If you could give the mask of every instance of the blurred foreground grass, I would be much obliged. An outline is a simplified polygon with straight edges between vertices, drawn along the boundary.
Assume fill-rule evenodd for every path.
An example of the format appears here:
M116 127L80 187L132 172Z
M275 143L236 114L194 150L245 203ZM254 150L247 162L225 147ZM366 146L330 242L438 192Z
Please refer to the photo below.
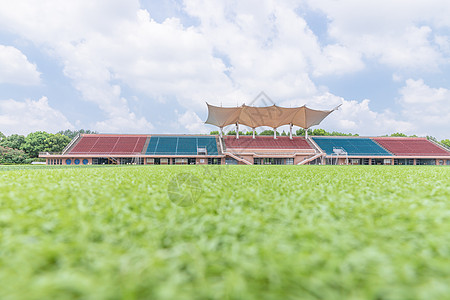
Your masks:
M450 167L350 166L150 166L54 168L41 167L0 167L0 299L450 299ZM201 194L193 206L181 207L169 201L167 190L174 176L186 172L198 178Z

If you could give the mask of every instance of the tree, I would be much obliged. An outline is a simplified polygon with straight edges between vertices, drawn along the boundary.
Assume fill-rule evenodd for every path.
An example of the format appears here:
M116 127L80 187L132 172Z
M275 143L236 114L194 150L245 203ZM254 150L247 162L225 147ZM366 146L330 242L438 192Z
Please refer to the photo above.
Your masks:
M73 131L69 129L66 130L57 132L57 134L61 134L62 135L67 136L71 139L73 139L76 135L81 134L97 134L98 132L90 130L83 130L85 129L75 130Z
M27 162L25 161L29 158L28 156L24 151L0 146L0 164L22 164Z
M442 140L441 143L446 146L450 148L450 139L444 139L446 140Z
M297 136L304 136L305 134L305 130L302 128L301 128L297 130L296 133Z
M265 130L261 132L260 131L259 135L267 136L271 135L272 136L274 135L274 131L272 130ZM277 132L277 134L276 132L277 136L281 135Z
M4 139L7 137L1 132L0 133L0 142Z
M38 157L39 152L45 151L45 140L51 136L49 133L41 131L36 131L38 132L29 133L25 139L25 143L23 144L22 149L31 157Z
M312 135L317 136L324 136L331 135L323 129L315 129L312 131Z
M212 131L211 130L210 135L219 135L219 131Z
M394 133L389 136L393 137L407 137L407 135L402 133Z
M68 136L63 135L59 134L51 134L44 142L44 150L42 151L53 152L61 152L71 140Z
M431 136L426 136L427 140L432 140L430 141L438 142L438 141L435 137Z
M25 137L22 135L14 134L5 138L0 141L0 145L4 147L21 150L25 142Z

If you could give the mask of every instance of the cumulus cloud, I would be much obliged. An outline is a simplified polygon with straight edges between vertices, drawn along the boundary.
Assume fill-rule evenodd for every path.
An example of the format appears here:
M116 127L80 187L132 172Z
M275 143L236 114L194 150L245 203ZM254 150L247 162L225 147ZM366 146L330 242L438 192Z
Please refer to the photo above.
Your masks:
M431 0L426 2L401 0L397 1L382 0L374 2L351 0L336 1L330 0L308 0L310 7L324 12L329 20L328 29L328 35L339 43L356 51L368 58L374 59L383 64L395 68L424 71L437 71L441 62L447 62L438 48L445 43L445 39L439 38L439 28L450 26L447 16L450 12L450 3L440 0ZM427 26L418 24L430 24Z
M0 127L5 135L15 134L29 134L27 133L40 130L55 133L63 129L74 129L74 127L61 112L53 108L49 105L47 97L43 97L38 100L34 100L28 99L22 102L11 99L7 100L0 100Z
M355 0L334 1L330 0L307 1L310 9L323 11L328 21L327 41L320 41L303 17L298 12L299 4L294 1L256 1L184 0L183 12L196 20L195 25L185 25L180 17L170 16L159 23L152 18L152 12L141 8L138 0L61 1L43 0L38 7L30 0L15 2L0 10L0 25L43 48L62 64L64 72L84 99L98 106L103 113L91 124L96 130L111 132L149 132L158 122L152 122L133 109L123 91L127 90L145 97L139 97L149 108L155 101L178 100L177 109L185 112L178 115L178 122L188 131L206 132L198 115L205 109L205 101L218 105L233 105L247 103L263 89L280 104L289 106L307 104L315 108L329 109L342 102L342 107L324 124L333 130L352 131L364 134L384 134L389 132L414 130L413 121L404 114L388 111L376 112L371 109L369 100L344 99L328 92L327 87L319 86L314 82L324 76L340 76L366 69L365 61L371 60L394 69L393 80L401 83L407 69L437 71L443 63L448 63L449 43L446 35L437 33L436 28L450 25L447 17L450 7L437 0L429 0L436 5L385 0L372 4ZM407 91L414 90L414 84L407 84L401 95L400 103L408 103L413 98ZM409 107L405 104L401 107L407 112Z
M206 127L204 123L194 111L190 110L189 110L182 114L176 112L178 116L178 124L185 128L191 133L199 133L203 134L209 132L208 128Z
M413 126L415 132L424 135L432 132L438 137L443 139L448 137L450 125L450 95L450 90L443 88L433 88L429 86L421 79L416 80L412 79L408 79L405 83L405 86L400 89L400 96L399 101L403 108L403 118L409 121Z
M14 47L8 46L0 45L0 83L7 83L21 85L36 85L40 83L40 74L37 70L36 65L29 62L27 58L21 51Z

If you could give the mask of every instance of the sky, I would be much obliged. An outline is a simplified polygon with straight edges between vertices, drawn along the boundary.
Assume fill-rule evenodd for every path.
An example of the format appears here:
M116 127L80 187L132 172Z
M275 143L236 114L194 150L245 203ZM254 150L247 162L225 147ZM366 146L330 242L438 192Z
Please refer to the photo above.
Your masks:
M6 134L26 134L40 130L55 133L61 130L89 129L104 133L207 133L217 128L203 124L207 117L206 102L216 105L233 106L244 104L275 104L287 107L306 105L315 109L330 109L343 104L316 128L370 136L384 135L399 132L423 136L430 135L440 139L450 139L450 2L445 0L377 0L254 0L244 1L198 0L39 0L20 0L14 1L0 0L0 131ZM254 99L262 92L271 99Z

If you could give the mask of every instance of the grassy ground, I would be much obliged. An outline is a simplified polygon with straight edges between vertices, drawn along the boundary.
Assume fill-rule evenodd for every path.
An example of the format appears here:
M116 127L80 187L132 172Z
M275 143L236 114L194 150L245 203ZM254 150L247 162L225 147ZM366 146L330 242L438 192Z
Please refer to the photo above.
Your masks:
M228 166L222 167L178 166L84 167L37 167L0 167L0 299L311 299L450 299L450 171L449 167L365 166L361 167L331 166Z

